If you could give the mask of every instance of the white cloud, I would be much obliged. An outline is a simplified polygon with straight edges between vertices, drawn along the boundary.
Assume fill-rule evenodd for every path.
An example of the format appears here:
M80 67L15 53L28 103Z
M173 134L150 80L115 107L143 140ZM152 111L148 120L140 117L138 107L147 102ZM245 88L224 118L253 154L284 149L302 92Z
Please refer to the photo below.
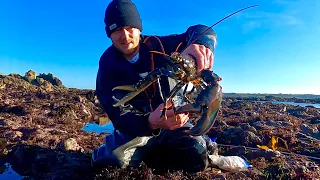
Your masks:
M261 12L257 12L254 14L246 14L245 13L244 18L248 20L243 24L242 29L243 33L246 33L251 31L262 27L266 28L283 27L294 26L298 26L303 25L303 23L299 18L299 17L294 15L287 12L278 13L274 12L263 12L259 11Z

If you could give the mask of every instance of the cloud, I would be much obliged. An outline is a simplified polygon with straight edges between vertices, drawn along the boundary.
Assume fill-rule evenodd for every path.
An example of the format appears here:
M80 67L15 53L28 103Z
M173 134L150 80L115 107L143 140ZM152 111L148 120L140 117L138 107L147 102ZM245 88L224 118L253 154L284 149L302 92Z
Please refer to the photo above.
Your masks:
M319 13L320 1L316 0L305 1L299 0L274 0L270 2L266 2L262 3L261 7L254 11L247 11L242 13L238 15L237 19L240 20L245 19L245 23L243 26L243 32L245 33L261 28L265 29L272 28L272 29L277 28L302 28L316 23L314 22L319 22L318 17Z
M277 27L277 28L293 26L299 26L303 24L303 23L299 18L299 16L286 12L280 12L282 13L274 12L264 12L260 11L253 14L245 14L244 17L247 21L243 24L242 29L243 33L247 33L253 30L261 28L273 28Z

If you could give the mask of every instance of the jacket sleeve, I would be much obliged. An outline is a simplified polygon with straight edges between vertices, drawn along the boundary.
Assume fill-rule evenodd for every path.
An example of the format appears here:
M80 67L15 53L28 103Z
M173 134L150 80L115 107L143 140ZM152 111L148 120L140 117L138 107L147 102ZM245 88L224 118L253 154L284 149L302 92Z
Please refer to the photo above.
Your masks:
M200 44L205 46L211 50L213 53L215 48L216 42L216 32L211 28L205 33L202 36L201 33L202 33L210 27L207 26L198 24L190 27L184 33L180 34L175 34L167 36L160 36L159 39L160 39L166 53L171 53L175 51L181 41L183 44L179 50L182 50L182 47L185 47L193 42L193 44ZM198 38L194 43L193 41L197 38Z
M104 110L112 122L115 129L119 130L120 132L133 137L151 135L152 133L156 133L156 131L152 131L149 126L148 116L139 115L132 112L122 113L119 107L112 107L115 102L112 97L114 94L112 90L116 84L117 79L119 78L118 74L110 73L109 69L105 67L100 63L97 75L96 82L96 93L97 97L101 104Z

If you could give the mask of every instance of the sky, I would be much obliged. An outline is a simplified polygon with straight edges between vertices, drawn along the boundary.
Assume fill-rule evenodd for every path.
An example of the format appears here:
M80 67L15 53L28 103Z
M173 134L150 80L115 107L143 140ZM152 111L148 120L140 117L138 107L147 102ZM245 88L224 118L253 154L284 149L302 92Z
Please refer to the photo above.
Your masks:
M258 7L249 9L227 19L213 28L217 34L218 41L214 57L213 71L222 77L221 85L224 93L275 93L298 94L320 94L320 37L320 0L244 0L240 1L230 0L219 1L215 0L173 0L149 0L133 0L139 11L143 25L143 34L150 35L165 35L185 32L188 27L197 24L203 24L209 26L235 11L248 6L258 4ZM104 12L110 0L96 0L92 1L76 0L27 0L5 0L0 2L0 72L5 75L12 73L24 75L29 69L38 73L51 73L62 81L65 86L82 89L95 89L95 82L100 55L112 44L110 40L106 35L104 29Z

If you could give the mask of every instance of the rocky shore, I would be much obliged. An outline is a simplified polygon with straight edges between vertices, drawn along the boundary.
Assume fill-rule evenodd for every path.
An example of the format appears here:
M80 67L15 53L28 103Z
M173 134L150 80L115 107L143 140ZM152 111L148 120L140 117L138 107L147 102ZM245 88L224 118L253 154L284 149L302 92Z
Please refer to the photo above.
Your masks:
M40 74L36 76L36 72L28 71L24 76L16 74L0 75L0 177L7 169L7 162L11 165L13 170L26 179L320 179L320 108L267 103L261 103L253 101L239 101L235 98L225 98L215 124L208 134L212 139L216 136L220 155L229 156L239 156L247 160L253 167L247 171L235 172L219 171L216 166L198 174L188 174L181 172L163 172L159 173L155 170L142 165L138 168L118 169L109 167L100 172L95 172L91 169L90 160L92 151L103 143L104 136L108 133L99 134L87 132L82 129L88 122L96 123L102 125L109 121L107 116L102 110L93 90L83 90L64 87L59 79L51 74ZM268 146L272 150L263 150L257 146ZM271 143L273 137L276 141Z

